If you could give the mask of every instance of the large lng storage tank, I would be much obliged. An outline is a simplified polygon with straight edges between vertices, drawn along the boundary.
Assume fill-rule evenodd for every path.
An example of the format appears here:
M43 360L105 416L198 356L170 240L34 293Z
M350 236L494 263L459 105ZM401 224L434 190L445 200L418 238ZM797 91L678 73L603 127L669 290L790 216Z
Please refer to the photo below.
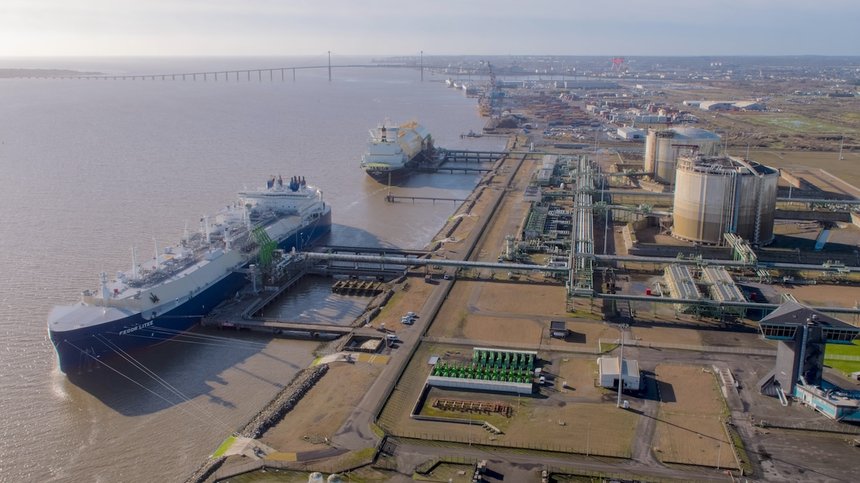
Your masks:
M673 217L673 237L698 243L714 245L723 243L723 234L727 232L734 233L754 244L765 245L773 242L773 229L779 171L749 160L733 157L700 155L695 157L682 157L678 159L675 182Z
M645 143L644 170L652 173L655 180L670 185L675 182L676 163L679 156L700 154L705 155L717 155L720 144L720 136L712 132L703 129L691 127L676 127L662 130L649 130Z

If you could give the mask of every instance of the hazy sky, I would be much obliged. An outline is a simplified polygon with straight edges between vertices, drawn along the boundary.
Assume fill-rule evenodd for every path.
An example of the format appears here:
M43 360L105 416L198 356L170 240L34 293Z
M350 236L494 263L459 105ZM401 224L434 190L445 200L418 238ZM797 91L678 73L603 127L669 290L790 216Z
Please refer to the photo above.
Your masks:
M715 54L860 54L860 0L557 0L422 0L0 0L0 56L133 55L321 55L329 49L336 55L375 54L466 54L678 55Z

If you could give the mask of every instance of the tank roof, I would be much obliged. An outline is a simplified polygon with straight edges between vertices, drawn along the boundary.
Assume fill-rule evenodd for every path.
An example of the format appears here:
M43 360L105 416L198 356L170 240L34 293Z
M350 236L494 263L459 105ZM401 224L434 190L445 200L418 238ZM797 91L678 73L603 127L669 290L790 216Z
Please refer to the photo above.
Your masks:
M693 157L682 157L679 161L679 165L689 170L718 174L729 174L734 172L742 175L746 174L753 174L766 175L778 173L776 169L770 167L751 160L745 160L740 158L728 156L700 156ZM755 172L750 173L750 169Z

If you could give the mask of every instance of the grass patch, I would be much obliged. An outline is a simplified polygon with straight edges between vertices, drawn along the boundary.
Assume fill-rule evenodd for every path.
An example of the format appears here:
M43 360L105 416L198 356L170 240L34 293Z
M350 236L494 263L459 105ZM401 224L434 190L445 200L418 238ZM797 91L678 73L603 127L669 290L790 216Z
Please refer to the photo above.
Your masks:
M236 441L236 436L231 436L226 439L222 442L213 454L211 458L217 458L223 455L232 445Z
M747 475L751 475L753 471L753 468L748 454L745 448L742 438L733 425L726 424L725 427L733 445L736 453L739 457L742 474Z
M370 429L377 437L381 438L385 437L385 431L381 428L375 423L371 421L370 425Z
M832 368L840 371L847 375L856 372L860 372L860 362L848 361L842 361L829 359L825 359L825 364Z
M853 355L860 356L860 341L856 340L851 344L827 344L825 351L825 358L831 355Z
M614 343L608 343L600 342L599 345L599 352L602 353L608 353L612 351L620 346L620 344Z
M380 312L377 317L381 316L386 315L390 307L393 307L404 297L403 290L396 290L390 299L386 302L384 306L380 307Z
M830 356L860 356L860 341L855 340L852 344L827 344L825 351L825 363L832 368L840 371L847 375L854 372L860 372L860 361L848 361L832 359Z
M342 472L372 463L374 457L376 453L376 447L368 447L360 450L352 451L337 459L334 463Z

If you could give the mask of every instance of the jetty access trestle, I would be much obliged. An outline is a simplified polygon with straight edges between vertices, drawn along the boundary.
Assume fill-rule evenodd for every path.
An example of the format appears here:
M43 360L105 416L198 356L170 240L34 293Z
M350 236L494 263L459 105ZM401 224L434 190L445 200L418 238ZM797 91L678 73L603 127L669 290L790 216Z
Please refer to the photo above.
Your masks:
M470 174L481 174L494 171L495 167L494 165L508 156L510 152L504 151L483 151L451 150L439 149L437 155L432 159L425 160L417 165L416 171L428 173L447 172L452 174L457 173Z
M433 258L411 258L398 256L337 253L303 252L300 256L308 260L315 260L325 262L351 262L355 264L369 264L377 267L391 265L405 268L411 266L435 266L474 269L478 268L517 272L533 272L537 271L557 273L567 273L569 269L565 267L511 263L499 263L480 261L454 260Z

